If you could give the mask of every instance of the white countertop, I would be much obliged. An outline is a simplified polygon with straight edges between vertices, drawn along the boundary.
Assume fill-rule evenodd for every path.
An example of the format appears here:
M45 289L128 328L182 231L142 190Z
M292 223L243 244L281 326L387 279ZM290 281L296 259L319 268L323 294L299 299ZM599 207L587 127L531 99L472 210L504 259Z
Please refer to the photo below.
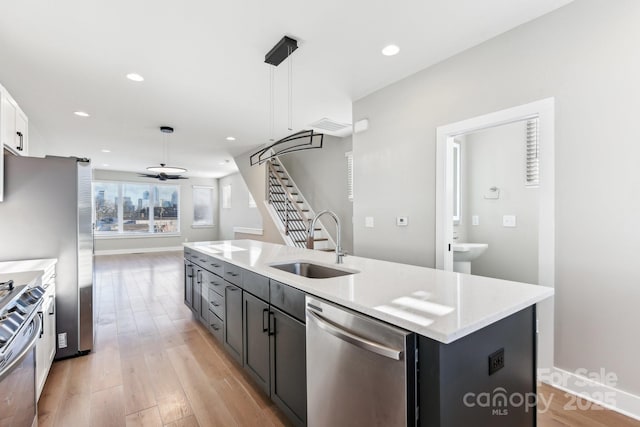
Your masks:
M15 273L31 271L40 271L44 272L53 267L57 263L57 259L53 258L51 259L40 259L24 260L8 261L0 262L0 273Z
M335 264L335 253L303 249L251 240L233 240L229 241L184 243L185 246L268 277L329 301L444 343L449 343L552 296L553 288L470 275L346 255L343 264ZM313 279L295 275L269 266L274 263L281 263L287 261L310 261L333 268L359 271L355 274L325 279Z

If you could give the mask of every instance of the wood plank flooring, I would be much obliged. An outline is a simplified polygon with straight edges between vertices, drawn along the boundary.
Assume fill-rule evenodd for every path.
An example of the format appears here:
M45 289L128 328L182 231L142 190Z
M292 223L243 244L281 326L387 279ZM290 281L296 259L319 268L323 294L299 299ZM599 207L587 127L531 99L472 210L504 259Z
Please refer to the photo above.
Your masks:
M223 349L192 315L183 302L182 274L183 268L181 251L152 254L96 257L95 274L97 322L95 350L89 355L57 362L53 365L38 405L40 427L126 426L147 427L164 426L179 427L233 426L279 426L290 425L285 417L226 354Z
M53 365L38 405L40 427L128 426L138 427L281 426L289 424L283 414L251 381L210 334L195 320L183 302L182 287L183 261L180 252L95 257L97 322L95 350L89 355L57 362ZM573 399L560 390L544 385L539 390L546 402L551 399L550 409L538 415L538 425L542 427L581 426L597 427L614 426L640 426L640 422L598 407L587 410L568 410L564 407Z

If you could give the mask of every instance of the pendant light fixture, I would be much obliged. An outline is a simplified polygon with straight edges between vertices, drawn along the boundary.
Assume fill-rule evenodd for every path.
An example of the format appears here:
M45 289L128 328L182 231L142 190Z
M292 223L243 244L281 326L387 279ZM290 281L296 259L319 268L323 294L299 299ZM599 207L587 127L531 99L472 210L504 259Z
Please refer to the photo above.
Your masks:
M188 170L181 167L167 166L168 152L168 148L167 135L173 133L174 129L168 126L161 126L160 130L163 134L163 163L160 163L160 166L153 166L145 168L147 171L157 173L155 174L140 174L141 176L155 178L162 180L173 179L188 179L178 176Z
M271 66L269 70L270 86L270 113L269 117L270 131L270 138L271 144L259 150L250 156L250 166L261 164L276 156L293 152L318 148L322 148L324 134L315 132L312 130L303 130L293 134L274 142L275 138L274 91L274 72L275 68L288 58L288 130L293 131L293 63L291 55L298 47L296 39L285 36L265 55L265 62Z

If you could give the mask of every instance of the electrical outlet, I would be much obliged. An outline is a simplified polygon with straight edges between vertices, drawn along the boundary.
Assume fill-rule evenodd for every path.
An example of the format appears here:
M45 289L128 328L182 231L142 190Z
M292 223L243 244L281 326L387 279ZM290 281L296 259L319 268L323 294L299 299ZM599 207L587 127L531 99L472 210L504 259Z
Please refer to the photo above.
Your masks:
M477 215L473 215L472 218L472 225L477 226L479 225L479 216Z
M493 374L504 367L505 362L504 357L504 348L502 348L491 354L488 358L489 362L489 375Z
M374 226L374 218L372 217L365 217L365 227L368 228L373 228Z
M396 225L399 226L408 226L408 217L397 217L396 220Z
M504 215L503 218L503 226L506 227L516 227L516 216L514 215Z
M58 348L66 348L67 346L67 333L65 332L63 333L59 333L58 336Z

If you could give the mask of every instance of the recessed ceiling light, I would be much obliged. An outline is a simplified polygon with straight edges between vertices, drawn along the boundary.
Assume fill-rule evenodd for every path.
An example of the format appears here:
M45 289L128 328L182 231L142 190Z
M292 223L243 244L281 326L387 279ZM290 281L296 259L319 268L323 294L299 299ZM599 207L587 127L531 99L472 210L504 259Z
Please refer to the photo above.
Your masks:
M236 139L236 138L232 136L230 136L226 137L226 140L229 141L235 141Z
M82 111L75 111L74 114L81 117L90 117L90 114L86 112Z
M109 164L105 163L101 165L104 167L109 167Z
M392 44L387 46L382 49L382 54L386 56L393 56L399 53L399 49L400 50L398 46Z
M109 153L112 151L108 149L102 149L101 152L105 153Z
M128 79L135 82L140 82L144 81L144 79L140 74L134 73L130 73L126 75L127 79Z

